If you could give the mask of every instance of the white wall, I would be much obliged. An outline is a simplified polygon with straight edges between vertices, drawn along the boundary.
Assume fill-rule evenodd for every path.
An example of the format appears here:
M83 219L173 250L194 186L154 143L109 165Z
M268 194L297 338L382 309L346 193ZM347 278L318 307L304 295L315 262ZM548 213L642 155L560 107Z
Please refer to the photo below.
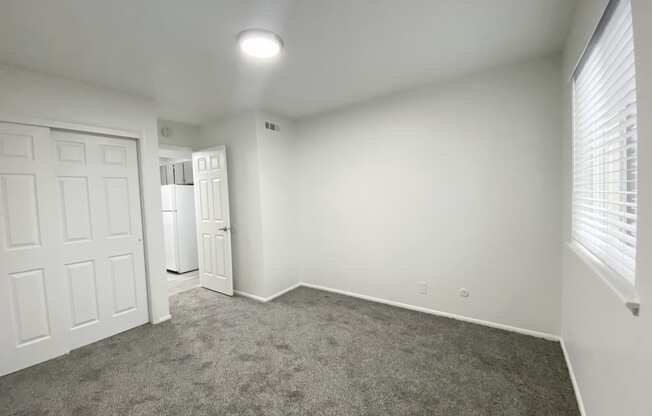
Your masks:
M557 56L488 71L441 85L423 88L297 122L297 165L300 240L297 245L302 261L299 275L305 282L551 334L560 333L560 186L560 62ZM417 281L427 281L430 290L426 296L417 294ZM457 295L460 288L470 289L471 296L465 299Z
M160 212L160 184L158 158L158 143L156 127L156 118L153 103L149 101L74 82L0 65L0 120L7 121L30 120L39 119L49 126L53 122L63 122L111 129L131 131L142 137L138 142L140 155L141 183L143 202L146 261L150 302L150 317L153 323L169 318L167 287L165 278L162 239L162 224Z
M258 144L261 205L261 216L266 296L270 296L299 282L296 271L299 259L294 246L296 239L296 205L294 201L294 178L301 173L295 171L294 167L295 156L294 151L295 145L294 124L289 120L272 114L259 112L256 118L256 125ZM264 128L266 119L280 125L281 131L271 131Z
M577 382L587 415L594 416L626 415L631 416L648 416L652 414L652 400L649 393L652 369L652 251L652 50L649 46L652 35L652 3L648 0L632 0L636 58L639 136L639 231L637 269L637 289L641 304L640 317L634 317L619 298L581 258L567 247L564 246L562 335ZM606 5L608 0L580 0L565 52L563 77L565 121L563 151L565 173L563 183L565 197L563 207L565 219L563 237L567 242L570 238L570 145L571 141L570 116L570 75L586 43L590 37Z
M196 148L201 141L200 126L189 124L170 121L169 120L157 119L157 128L159 140L159 144L164 145L180 146L187 147ZM161 130L165 127L169 128L171 132L170 136L166 137L161 134Z
M232 244L235 290L265 298L298 283L296 269L297 259L293 257L295 204L292 203L293 183L293 156L294 138L292 122L268 113L254 111L202 125L199 147L209 147L224 143L227 147L227 156L232 227ZM272 132L264 128L265 119L281 124L281 131Z

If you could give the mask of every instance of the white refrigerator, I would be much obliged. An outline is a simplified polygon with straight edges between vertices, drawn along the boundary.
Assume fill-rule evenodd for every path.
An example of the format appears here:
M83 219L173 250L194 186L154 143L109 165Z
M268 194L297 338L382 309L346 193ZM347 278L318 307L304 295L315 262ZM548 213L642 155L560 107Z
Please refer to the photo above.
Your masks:
M198 262L193 185L179 185L171 184L161 186L162 212L164 231L164 241L166 264L166 269L179 273L198 269Z

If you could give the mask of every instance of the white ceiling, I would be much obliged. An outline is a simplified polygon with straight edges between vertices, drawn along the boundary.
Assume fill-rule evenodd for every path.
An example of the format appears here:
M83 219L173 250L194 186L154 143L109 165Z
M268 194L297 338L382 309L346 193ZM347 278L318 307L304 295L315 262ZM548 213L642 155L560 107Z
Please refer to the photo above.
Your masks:
M87 82L155 99L162 117L179 121L197 122L246 109L263 109L293 118L302 117L395 91L461 75L501 64L559 51L566 35L575 0L565 0L185 0L0 0L0 62ZM269 29L281 35L287 48L277 62L251 62L240 55L235 40L237 32L250 27Z

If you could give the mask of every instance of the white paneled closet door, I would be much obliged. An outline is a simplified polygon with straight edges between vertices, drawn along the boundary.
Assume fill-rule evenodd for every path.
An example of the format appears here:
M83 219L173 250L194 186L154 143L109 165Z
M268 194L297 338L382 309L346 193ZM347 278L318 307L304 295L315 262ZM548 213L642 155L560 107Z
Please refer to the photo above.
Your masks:
M148 322L148 310L142 232L137 148L134 140L122 139L53 130L51 142L60 207L61 249L60 273L68 291L70 348L73 349Z
M60 251L62 235L58 216L59 210L56 178L53 174L54 160L51 150L51 139L47 128L0 123L0 272L0 376L68 352L67 327L68 313L66 307L68 298L65 283L60 275Z
M142 235L140 191L136 141L52 130L46 128L0 123L0 376L64 354L68 351L148 322L148 308Z

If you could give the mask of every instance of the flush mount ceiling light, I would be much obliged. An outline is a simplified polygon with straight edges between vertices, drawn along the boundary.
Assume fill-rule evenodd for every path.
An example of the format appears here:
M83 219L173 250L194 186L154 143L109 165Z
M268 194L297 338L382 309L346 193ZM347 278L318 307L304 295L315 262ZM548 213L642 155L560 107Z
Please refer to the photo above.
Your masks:
M256 29L247 29L238 34L237 39L241 50L247 55L257 58L261 58L265 59L272 58L279 54L283 46L283 43L280 37L274 33L266 30Z

